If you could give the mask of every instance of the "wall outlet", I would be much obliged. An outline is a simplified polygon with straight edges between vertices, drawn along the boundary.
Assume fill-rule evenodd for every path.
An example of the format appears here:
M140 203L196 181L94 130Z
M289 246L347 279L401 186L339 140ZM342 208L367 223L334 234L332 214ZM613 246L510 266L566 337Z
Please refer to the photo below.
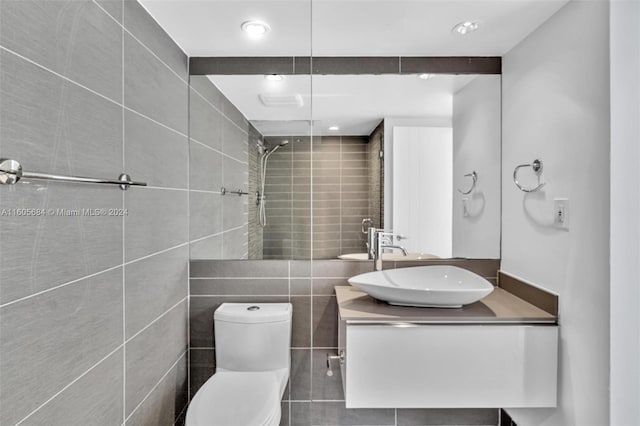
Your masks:
M559 228L569 230L569 200L566 198L554 198L554 225Z

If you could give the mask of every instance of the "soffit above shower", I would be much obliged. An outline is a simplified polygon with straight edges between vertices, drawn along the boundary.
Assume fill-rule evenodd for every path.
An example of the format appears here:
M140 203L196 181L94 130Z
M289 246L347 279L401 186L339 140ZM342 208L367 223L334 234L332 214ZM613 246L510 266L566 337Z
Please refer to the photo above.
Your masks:
M478 76L472 75L438 75L425 81L414 75L320 75L311 77L303 75L286 75L282 81L275 82L266 80L262 75L218 75L208 77L220 90L255 126L264 136L283 135L308 135L310 131L311 107L313 107L313 135L369 135L384 117L429 117L445 124L451 121L453 94ZM267 107L260 101L259 94L299 94L303 101L303 106ZM340 131L328 131L329 126L338 126ZM313 79L313 105L311 101L311 83ZM501 78L498 76L483 76L483 78Z
M412 0L379 1L373 0L287 0L282 1L202 0L141 0L142 4L182 49L190 56L351 56L502 56L561 8L568 0L502 0L498 1ZM272 30L262 39L252 39L240 30L240 24L249 19L257 19L268 23ZM452 26L467 19L483 22L481 29L465 37L451 33Z

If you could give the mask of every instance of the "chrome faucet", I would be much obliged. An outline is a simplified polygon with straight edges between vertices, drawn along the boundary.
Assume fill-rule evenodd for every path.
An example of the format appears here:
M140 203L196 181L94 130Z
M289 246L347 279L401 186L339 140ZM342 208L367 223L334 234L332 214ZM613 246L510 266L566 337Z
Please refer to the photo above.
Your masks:
M399 245L393 245L391 238L397 235L392 232L385 231L381 229L369 228L368 231L368 243L367 241L369 258L370 259L374 260L374 270L378 271L382 270L382 252L384 248L396 249L401 250L405 257L407 254L407 250L403 247Z

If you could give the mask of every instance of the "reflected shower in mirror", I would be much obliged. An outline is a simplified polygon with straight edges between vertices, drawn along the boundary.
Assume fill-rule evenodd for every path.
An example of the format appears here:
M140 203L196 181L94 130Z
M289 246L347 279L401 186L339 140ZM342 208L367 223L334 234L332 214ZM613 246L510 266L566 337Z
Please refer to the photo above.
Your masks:
M500 75L391 74L371 75L226 75L192 76L211 86L232 116L239 117L247 132L235 132L233 124L224 131L224 117L222 140L231 135L243 139L245 151L240 157L222 150L221 171L211 171L228 190L244 190L248 196L225 195L220 205L202 206L221 209L222 220L218 227L232 232L223 232L218 246L205 239L200 248L192 246L192 257L270 259L321 259L366 257L366 227L389 229L402 236L389 242L407 248L408 257L398 251L382 256L398 260L428 258L500 258ZM203 121L204 129L213 129L200 114L191 112L191 121ZM192 137L197 140L197 125L192 127ZM197 216L206 215L206 210L197 210Z

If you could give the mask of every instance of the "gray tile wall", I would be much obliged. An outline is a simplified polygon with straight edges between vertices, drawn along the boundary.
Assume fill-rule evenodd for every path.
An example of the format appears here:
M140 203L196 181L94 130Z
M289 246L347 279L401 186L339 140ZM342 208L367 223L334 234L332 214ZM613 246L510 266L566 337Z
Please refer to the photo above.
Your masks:
M262 233L257 221L256 197L257 185L257 151L254 146L262 136L206 76L190 76L189 120L190 138L190 225L191 259L237 259L256 258L262 251ZM248 191L249 195L240 196L233 194L221 195L222 186L229 191ZM249 167L250 162L256 167Z
M340 372L335 370L332 378L326 375L326 352L337 353L338 321L334 285L347 285L347 277L372 270L372 263L334 260L243 260L192 260L190 271L191 306L190 311L190 380L192 396L215 371L215 351L213 329L213 313L220 304L226 302L289 302L293 304L292 347L291 352L292 362L289 383L283 399L281 425L292 426L321 425L496 425L498 421L498 409L428 410L398 409L345 409ZM500 261L490 260L431 260L417 263L424 264L452 264L469 269L495 282ZM385 262L384 268L402 267L404 263L417 264L413 262Z
M269 159L266 184L268 225L264 230L264 259L308 259L312 256L316 259L331 259L345 253L364 252L366 239L361 232L361 220L369 216L369 138L358 136L314 137L312 145L309 138L291 136L265 138L271 146L286 140L292 142L276 151ZM313 205L310 197L313 190ZM313 234L310 228L313 220Z
M3 209L126 209L127 215L101 216L65 215L20 216L0 215L0 333L0 424L48 425L172 425L187 403L188 233L188 59L135 0L62 0L58 1L2 0L0 4L0 156L17 159L29 171L116 178L123 171L150 185L122 191L116 187L35 181L0 188L0 204Z

